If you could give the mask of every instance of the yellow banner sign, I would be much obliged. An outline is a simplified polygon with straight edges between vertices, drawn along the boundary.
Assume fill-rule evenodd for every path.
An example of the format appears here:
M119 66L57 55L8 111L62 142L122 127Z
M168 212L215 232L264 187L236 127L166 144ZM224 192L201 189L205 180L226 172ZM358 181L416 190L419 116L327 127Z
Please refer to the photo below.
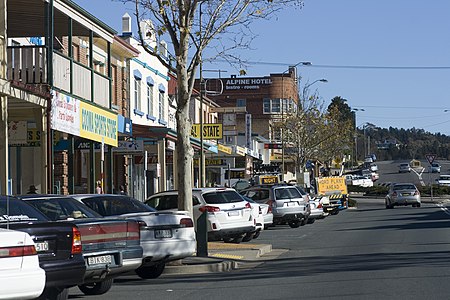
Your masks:
M220 151L224 153L230 154L232 153L232 149L229 147L224 146L220 144L218 144L218 151Z
M260 181L261 184L268 185L275 184L279 182L279 180L278 176L274 175L264 175L266 176L261 176L259 177Z
M318 188L318 194L323 195L328 195L338 193L345 194L349 193L347 191L347 186L345 182L345 177L324 177L322 178L317 178Z
M94 141L101 142L103 141L105 144L117 147L118 143L118 118L117 114L114 114L102 109L84 102L80 101L81 115L80 137L86 138Z
M222 139L223 137L223 131L222 124L218 123L214 124L203 124L203 138L206 139ZM200 137L200 124L192 124L191 132L191 136L192 136L199 139Z

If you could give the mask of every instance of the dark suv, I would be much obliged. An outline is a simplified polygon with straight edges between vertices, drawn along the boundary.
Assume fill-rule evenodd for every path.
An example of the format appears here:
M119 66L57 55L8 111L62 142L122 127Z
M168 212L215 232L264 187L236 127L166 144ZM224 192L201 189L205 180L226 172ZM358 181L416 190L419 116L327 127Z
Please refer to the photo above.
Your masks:
M243 190L239 193L259 203L266 203L271 205L274 218L274 224L282 224L287 223L292 228L296 228L302 225L306 224L308 215L308 204L304 199L296 187L289 185L257 185Z

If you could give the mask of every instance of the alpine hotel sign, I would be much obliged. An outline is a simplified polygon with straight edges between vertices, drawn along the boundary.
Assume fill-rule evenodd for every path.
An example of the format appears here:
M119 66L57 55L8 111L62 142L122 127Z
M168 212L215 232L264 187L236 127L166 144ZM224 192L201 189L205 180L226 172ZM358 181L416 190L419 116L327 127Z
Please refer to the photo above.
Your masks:
M228 90L253 90L260 89L261 86L265 86L270 85L272 84L272 80L268 77L261 77L259 78L244 78L240 79L238 78L234 78L226 79L225 82L225 89Z

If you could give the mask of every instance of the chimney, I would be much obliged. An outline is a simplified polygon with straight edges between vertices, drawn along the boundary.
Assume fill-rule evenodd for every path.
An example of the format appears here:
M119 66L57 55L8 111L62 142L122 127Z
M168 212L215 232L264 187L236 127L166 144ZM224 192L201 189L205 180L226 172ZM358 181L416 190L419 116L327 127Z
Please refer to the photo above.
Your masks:
M131 18L129 14L127 13L125 13L122 18L122 36L130 36L132 35L131 28Z

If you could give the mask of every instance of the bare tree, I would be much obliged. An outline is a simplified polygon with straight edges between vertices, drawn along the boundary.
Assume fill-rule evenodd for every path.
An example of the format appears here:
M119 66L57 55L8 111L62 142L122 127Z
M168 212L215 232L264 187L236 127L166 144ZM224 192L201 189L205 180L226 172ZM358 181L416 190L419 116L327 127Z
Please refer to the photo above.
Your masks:
M189 118L189 104L194 86L197 68L201 62L204 49L213 44L216 54L227 59L231 62L244 62L231 50L237 50L248 47L252 37L250 25L255 19L267 19L278 11L289 6L302 7L304 3L300 0L145 0L119 0L125 2L135 3L135 14L138 25L143 20L150 19L154 25L157 40L161 37L169 37L173 50L175 65L161 58L158 49L147 47L140 29L138 33L142 44L146 51L155 56L172 71L177 74L177 109L176 113L177 127L177 154L179 193L179 210L186 210L192 213L192 182L191 169L194 152L190 142L190 135L192 122ZM228 43L223 37L229 37Z
M324 109L324 101L320 98L317 90L311 91L310 88L311 84L306 83L301 90L300 101L297 112L290 112L283 122L278 125L284 129L286 140L286 156L294 161L297 174L303 172L307 159L323 161L329 164L333 159L341 157L349 149L349 145L351 145L350 134L353 130L353 125L352 120L343 119L338 107L334 106Z

